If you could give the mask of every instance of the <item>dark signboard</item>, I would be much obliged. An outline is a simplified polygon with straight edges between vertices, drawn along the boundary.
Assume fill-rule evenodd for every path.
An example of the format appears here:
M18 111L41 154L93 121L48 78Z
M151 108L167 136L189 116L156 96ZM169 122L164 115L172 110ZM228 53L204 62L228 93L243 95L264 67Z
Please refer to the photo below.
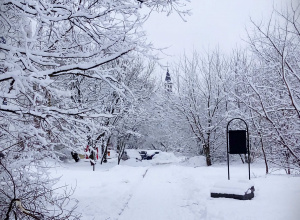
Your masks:
M247 147L246 134L246 130L229 130L229 154L247 154Z
M230 180L229 161L229 155L232 154L247 154L247 157L250 158L249 136L248 126L246 122L246 121L241 118L232 118L227 124L226 134L227 146L227 153L228 173L228 180ZM238 120L244 123L246 129L244 130L230 130L229 127L230 123L235 120ZM248 159L248 165L249 181L250 179L250 159Z

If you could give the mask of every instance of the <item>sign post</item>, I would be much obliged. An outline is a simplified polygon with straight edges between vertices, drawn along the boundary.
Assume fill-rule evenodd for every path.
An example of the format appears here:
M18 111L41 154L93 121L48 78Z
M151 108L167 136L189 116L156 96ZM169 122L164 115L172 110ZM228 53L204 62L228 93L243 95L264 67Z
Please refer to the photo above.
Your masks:
M248 126L245 120L244 120L240 118L233 118L228 122L227 127L227 136L226 134L227 140L227 154L228 174L228 180L230 180L229 160L229 154L248 154L248 163L249 179L250 181L250 156L249 139L249 135ZM239 120L243 121L246 126L246 130L229 130L229 127L230 123L234 120Z

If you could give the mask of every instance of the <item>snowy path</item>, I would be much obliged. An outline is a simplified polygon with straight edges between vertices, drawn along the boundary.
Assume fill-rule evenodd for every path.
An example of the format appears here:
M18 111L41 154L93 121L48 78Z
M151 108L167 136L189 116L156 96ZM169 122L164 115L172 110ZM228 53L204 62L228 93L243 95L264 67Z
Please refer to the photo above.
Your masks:
M118 220L135 219L142 219L146 220L161 219L202 219L205 215L205 210L202 210L204 206L199 204L199 198L196 198L196 192L199 190L193 180L193 177L181 167L166 165L168 166L162 166L152 167L148 169L146 175L137 188L123 212L120 216Z
M53 172L53 176L62 175L61 185L66 184L77 188L73 196L79 201L77 212L82 213L82 220L210 220L300 220L300 176L289 176L281 173L266 175L262 164L253 164L251 170L252 180L255 185L255 197L249 201L244 201L222 198L215 199L210 197L210 190L215 183L221 180L227 180L227 165L215 165L210 167L192 162L184 163L168 153L161 153L152 161L135 162L135 157L118 165L112 159L108 164L98 165L94 173L88 162L68 163ZM247 165L237 163L231 167L231 179L247 179ZM199 162L199 157L193 160Z

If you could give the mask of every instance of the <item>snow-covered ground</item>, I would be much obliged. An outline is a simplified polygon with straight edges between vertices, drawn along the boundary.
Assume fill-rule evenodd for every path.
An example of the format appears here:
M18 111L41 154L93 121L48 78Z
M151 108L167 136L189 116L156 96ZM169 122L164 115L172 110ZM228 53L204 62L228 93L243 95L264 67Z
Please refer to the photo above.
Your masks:
M137 150L128 150L130 159L118 165L114 153L108 163L103 165L97 164L94 173L89 163L83 160L77 163L70 161L54 171L53 176L62 175L60 183L76 187L74 197L79 200L78 212L81 212L84 220L112 220L116 219L123 220L197 220L300 220L300 176L289 176L281 173L266 175L263 164L252 164L251 169L252 181L255 187L255 197L251 200L244 201L222 198L210 198L210 191L216 183L227 180L227 165L214 165L206 168L204 158L200 157L195 157L188 159L176 156L172 153L161 152L154 156L153 160L138 162L135 157L140 158ZM231 181L247 180L248 175L247 165L236 163L231 166Z

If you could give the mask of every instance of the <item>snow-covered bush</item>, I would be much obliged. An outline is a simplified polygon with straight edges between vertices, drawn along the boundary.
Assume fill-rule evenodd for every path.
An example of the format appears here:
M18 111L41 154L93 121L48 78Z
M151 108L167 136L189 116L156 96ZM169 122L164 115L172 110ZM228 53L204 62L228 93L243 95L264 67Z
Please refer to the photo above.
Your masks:
M1 181L4 185L2 193L12 192L1 198L1 217L10 218L14 215L19 219L34 218L28 217L26 209L32 214L36 214L54 219L61 219L69 214L62 209L58 218L56 213L48 211L55 209L55 202L61 203L52 196L52 180L47 178L47 174L40 171L41 161L51 158L59 159L63 148L71 150L80 151L86 145L87 135L109 133L106 121L117 116L111 112L107 111L107 105L111 98L115 100L120 99L127 101L130 91L116 72L122 72L119 65L107 65L121 58L134 59L131 55L134 51L145 55L150 47L145 41L145 35L141 29L141 25L147 17L140 14L140 8L144 6L154 10L168 12L178 10L180 0L163 1L151 0L143 2L134 0L116 0L108 1L86 0L60 0L56 1L48 0L31 0L27 1L5 0L0 2L0 31L1 35L0 52L0 151L6 157L2 160ZM38 199L26 198L32 193L37 195L44 194ZM26 189L29 180L33 182L32 188ZM29 206L28 200L32 202Z

